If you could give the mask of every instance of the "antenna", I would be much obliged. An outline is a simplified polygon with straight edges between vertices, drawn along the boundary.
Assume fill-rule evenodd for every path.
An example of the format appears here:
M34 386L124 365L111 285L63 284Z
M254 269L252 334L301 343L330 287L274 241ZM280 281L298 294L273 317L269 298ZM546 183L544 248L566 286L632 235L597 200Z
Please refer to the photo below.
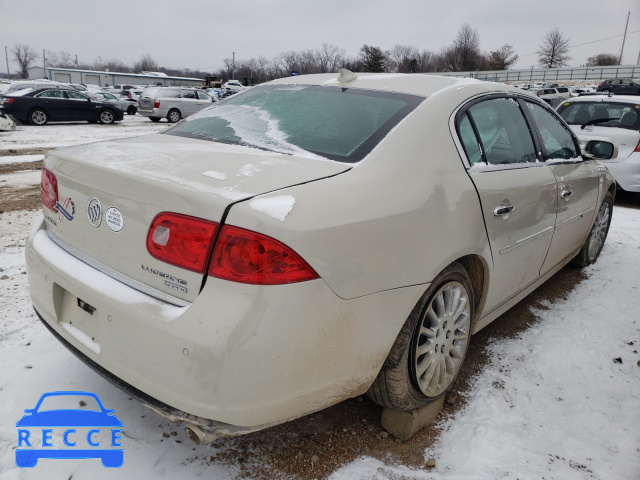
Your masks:
M337 80L338 80L339 83L348 83L353 81L357 79L358 76L354 73L347 69L342 68L341 70L340 68L340 74Z

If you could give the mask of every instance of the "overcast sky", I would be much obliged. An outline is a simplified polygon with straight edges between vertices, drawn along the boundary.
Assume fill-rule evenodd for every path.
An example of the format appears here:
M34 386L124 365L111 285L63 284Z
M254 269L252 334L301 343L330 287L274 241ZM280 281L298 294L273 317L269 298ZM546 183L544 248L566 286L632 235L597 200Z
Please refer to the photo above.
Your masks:
M347 55L355 57L364 43L387 50L397 44L410 45L435 52L452 43L461 26L466 22L478 30L481 50L487 52L507 43L512 45L520 58L515 68L530 68L537 63L536 51L546 32L557 26L571 41L572 66L584 65L588 57L598 53L620 54L627 13L631 12L622 64L637 64L640 51L640 0L540 0L524 2L520 0L325 0L321 2L302 0L190 0L185 1L165 0L0 0L0 46L11 49L14 44L27 44L41 54L43 49L77 55L80 62L91 63L99 56L105 59L118 59L130 65L148 52L160 66L214 71L222 67L224 58L231 58L234 51L236 61L259 56L270 58L283 51L317 49L325 42L344 49ZM2 57L0 72L6 72L6 61ZM10 70L15 73L17 65L10 60Z

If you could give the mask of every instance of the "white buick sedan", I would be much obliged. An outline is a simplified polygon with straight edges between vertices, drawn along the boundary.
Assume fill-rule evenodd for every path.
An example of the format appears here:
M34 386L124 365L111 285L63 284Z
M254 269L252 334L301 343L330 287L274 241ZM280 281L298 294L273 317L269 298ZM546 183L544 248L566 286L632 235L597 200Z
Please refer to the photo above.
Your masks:
M460 370L471 337L571 261L583 267L597 260L611 221L615 184L613 177L594 158L614 158L618 151L610 142L588 141L583 148L562 119L541 100L508 85L421 75L354 74L345 70L338 74L290 77L256 87L192 116L163 133L56 150L47 154L42 172L42 212L28 240L26 252L32 302L43 324L71 351L105 377L169 419L188 421L192 430L231 435L245 433L292 419L364 393L384 407L409 411L439 399L450 388Z

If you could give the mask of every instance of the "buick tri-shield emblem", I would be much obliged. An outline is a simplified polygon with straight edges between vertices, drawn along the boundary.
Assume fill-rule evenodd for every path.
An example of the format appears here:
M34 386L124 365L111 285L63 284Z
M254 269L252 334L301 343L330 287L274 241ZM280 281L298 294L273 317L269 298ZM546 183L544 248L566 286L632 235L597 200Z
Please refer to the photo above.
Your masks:
M97 197L92 197L89 201L87 208L87 212L88 218L92 226L97 227L101 224L102 218L102 209L100 201Z

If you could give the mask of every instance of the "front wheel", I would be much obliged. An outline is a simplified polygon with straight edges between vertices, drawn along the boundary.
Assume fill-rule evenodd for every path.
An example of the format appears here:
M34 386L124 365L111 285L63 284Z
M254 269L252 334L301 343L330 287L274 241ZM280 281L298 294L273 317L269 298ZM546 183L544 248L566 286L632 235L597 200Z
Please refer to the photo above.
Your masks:
M422 407L442 397L451 387L461 369L469 344L474 305L473 293L470 279L465 269L459 263L453 263L440 274L427 290L410 315L399 334L379 374L367 393L372 400L382 406L393 409L409 411Z
M44 110L40 109L33 109L29 114L29 121L32 125L41 126L46 124L48 120L48 115Z
M115 115L114 114L111 110L107 109L105 109L100 113L100 117L99 118L101 123L106 124L110 124L114 123L115 119Z
M612 213L614 200L611 194L607 193L601 205L591 230L584 245L576 257L571 262L578 267L585 267L595 262L599 256L605 243L612 217Z
M179 111L177 109L173 109L168 112L167 119L170 123L176 123L181 120L181 115Z
M160 119L159 117L148 117L152 122L157 123L161 120Z

